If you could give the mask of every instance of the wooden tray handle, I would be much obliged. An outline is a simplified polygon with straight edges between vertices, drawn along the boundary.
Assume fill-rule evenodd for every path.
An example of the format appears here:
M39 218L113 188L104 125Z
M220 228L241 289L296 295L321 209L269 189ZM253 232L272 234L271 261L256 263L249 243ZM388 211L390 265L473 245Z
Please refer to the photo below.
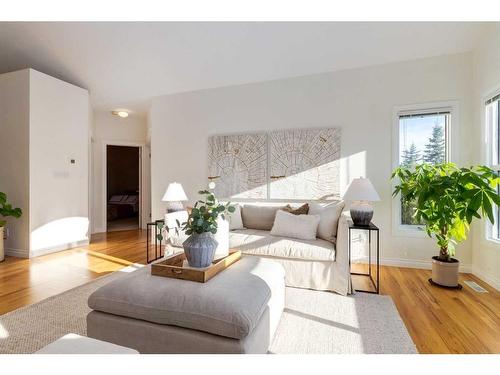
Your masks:
M179 275L182 274L182 270L180 269L172 269L172 273Z

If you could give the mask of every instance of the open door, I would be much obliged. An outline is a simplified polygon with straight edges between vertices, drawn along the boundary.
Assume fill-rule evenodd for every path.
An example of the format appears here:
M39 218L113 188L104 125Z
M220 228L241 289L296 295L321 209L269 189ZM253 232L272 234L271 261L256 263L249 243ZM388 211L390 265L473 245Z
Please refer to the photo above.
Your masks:
M106 148L106 195L107 199L106 210L107 231L138 230L141 226L141 172L141 147L132 146L110 145L108 144Z

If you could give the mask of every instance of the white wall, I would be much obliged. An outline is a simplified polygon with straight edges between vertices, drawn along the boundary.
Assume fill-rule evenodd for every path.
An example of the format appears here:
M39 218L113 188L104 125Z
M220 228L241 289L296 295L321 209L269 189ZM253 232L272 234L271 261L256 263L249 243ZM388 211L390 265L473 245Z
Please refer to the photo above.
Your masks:
M31 256L76 246L89 242L88 182L88 142L90 121L89 116L89 96L88 91L34 70L30 70L30 140L29 144L30 160L30 245ZM73 158L75 163L70 163Z
M23 217L18 220L9 219L9 237L6 242L6 254L23 257L31 257L87 243L89 214L88 209L88 175L89 99L87 91L31 69L26 69L21 71L0 75L0 112L1 134L0 141L1 179L0 190L7 192L10 201L23 209ZM70 164L70 159L75 159L75 164Z
M474 119L473 123L474 135L472 144L474 145L474 163L481 164L486 163L486 146L482 131L483 125L481 122L484 109L484 97L489 94L494 90L500 90L500 24L492 24L474 52L473 63L474 91ZM475 223L473 230L473 272L491 285L500 290L500 243L491 242L486 239L485 229L486 225L484 221Z
M142 221L142 225L145 229L145 224L149 221L150 205L150 177L149 148L147 136L147 119L133 114L126 118L122 118L111 114L111 111L96 111L93 115L92 146L92 204L93 208L92 223L92 233L104 232L106 223L104 213L103 189L104 183L103 179L105 171L103 163L103 153L105 143L128 145L136 145L141 144L145 145L142 161L142 205L144 208Z
M23 214L20 219L8 218L6 227L9 231L9 235L5 242L5 249L7 254L23 257L28 257L29 253L29 192L27 188L29 181L29 151L28 147L29 137L29 70L24 70L0 75L0 190L6 193L9 201L13 206L22 208Z
M458 100L460 109L461 163L468 164L471 157L467 141L473 132L468 126L471 122L471 54L460 54L351 70L172 95L154 98L150 112L152 159L152 218L161 218L165 208L161 201L161 196L169 182L176 181L182 183L191 202L196 199L196 192L207 185L207 139L209 135L280 129L338 126L342 128L343 188L354 177L364 174L371 179L382 199L375 207L374 221L381 227L381 255L386 263L417 266L427 266L431 257L436 254L436 246L431 239L394 237L391 228L391 185L389 181L392 165L392 113L395 106L436 101ZM457 256L468 269L471 263L471 241L460 245ZM355 168L349 167L354 160Z

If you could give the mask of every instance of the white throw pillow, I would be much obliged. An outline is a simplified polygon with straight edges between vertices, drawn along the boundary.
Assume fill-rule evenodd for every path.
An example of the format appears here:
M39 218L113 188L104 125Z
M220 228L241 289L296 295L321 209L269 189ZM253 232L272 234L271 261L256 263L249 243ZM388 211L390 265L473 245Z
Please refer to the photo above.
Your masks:
M306 240L312 240L316 239L317 230L320 219L320 215L296 215L280 210L276 214L274 224L271 230L270 234L276 236L283 236Z
M322 239L332 242L335 242L336 238L338 223L341 214L344 207L344 201L334 201L330 203L321 203L313 202L309 203L309 215L319 215L320 219L317 232L317 236Z
M235 207L235 211L233 213L229 213L225 214L225 215L229 222L229 230L245 229L243 225L241 210L241 206L238 204L231 204Z

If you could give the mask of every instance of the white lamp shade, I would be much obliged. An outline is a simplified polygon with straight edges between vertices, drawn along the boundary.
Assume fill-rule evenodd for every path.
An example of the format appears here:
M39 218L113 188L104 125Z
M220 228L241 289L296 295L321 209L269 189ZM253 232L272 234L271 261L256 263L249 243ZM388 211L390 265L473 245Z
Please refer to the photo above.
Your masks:
M343 197L344 200L349 201L380 201L380 198L377 192L368 178L364 178L360 177L353 180L350 184Z
M185 193L181 184L176 182L172 183L170 183L164 194L162 201L169 202L176 202L187 201L188 199Z

